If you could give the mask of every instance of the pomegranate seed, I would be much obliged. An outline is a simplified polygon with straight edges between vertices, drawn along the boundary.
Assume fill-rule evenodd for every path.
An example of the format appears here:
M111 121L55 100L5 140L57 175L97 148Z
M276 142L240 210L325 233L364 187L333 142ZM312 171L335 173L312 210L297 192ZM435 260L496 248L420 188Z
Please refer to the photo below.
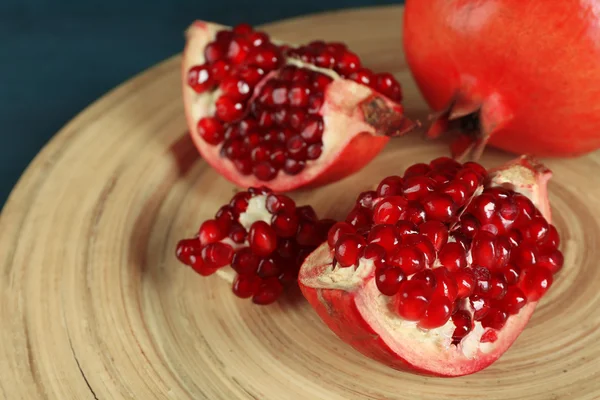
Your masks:
M329 246L333 249L336 245L338 240L342 235L347 234L354 234L356 231L354 227L346 222L338 222L332 226L328 233L328 237L327 238Z
M489 292L491 284L491 275L489 269L485 267L479 266L475 266L473 269L473 273L475 277L476 281L475 292L473 292L477 295L485 295Z
M399 290L402 283L406 278L405 274L398 268L390 267L382 268L376 270L375 275L375 281L377 287L381 293L387 296L394 296Z
M285 287L289 286L292 284L297 283L298 274L296 270L291 269L287 269L282 272L277 278L280 283Z
M251 90L250 85L246 82L235 77L228 77L222 81L220 87L224 95L234 101L244 101L248 99L251 94Z
M300 130L303 126L304 123L307 118L307 113L305 110L297 108L293 108L295 109L290 109L289 114L289 123L291 128L295 130Z
M536 209L532 202L527 197L521 194L517 193L513 195L513 200L519 210L519 215L516 222L516 226L525 226L532 219L536 212Z
M439 252L438 256L440 263L450 271L455 271L462 268L465 268L467 264L466 256L466 252L460 243L453 242L449 242L443 246Z
M424 269L414 274L411 278L411 280L417 280L425 282L430 289L435 289L437 285L437 281L436 276L431 269Z
M446 268L440 267L432 270L436 280L436 286L434 291L434 295L447 298L452 302L456 300L458 291L458 287L453 277Z
M246 23L240 23L233 28L233 32L240 35L245 35L250 34L253 30L252 26Z
M474 199L470 207L472 213L478 220L482 224L489 223L497 213L497 202L495 197L488 193L484 193Z
M404 176L404 179L420 176L424 176L430 172L431 171L431 167L427 164L421 163L416 163L418 164L414 164L405 170Z
M267 256L275 250L277 242L277 236L273 229L265 221L255 221L250 228L248 237L251 249L257 256Z
M236 37L230 41L227 51L227 56L233 64L239 64L243 63L248 55L250 48L248 40L246 38Z
M367 241L370 243L374 243L379 245L383 247L387 252L390 252L398 246L400 242L399 236L394 225L386 224L383 224L374 226L369 234Z
M388 257L388 264L401 268L406 275L410 275L424 269L426 265L425 256L422 251L416 248L407 246L398 247L395 252Z
M299 221L298 217L294 214L290 214L283 212L281 212L273 216L271 224L273 228L277 235L281 237L293 237L296 233L298 226Z
M411 177L405 178L403 186L403 192L406 199L411 200L418 200L422 199L428 195L428 194L434 190L435 182L428 177L424 176L413 176Z
M233 255L233 251L232 247L227 244L218 242L207 244L201 251L202 260L204 264L212 268L219 268L230 264L232 260Z
M541 250L548 251L557 249L559 247L560 241L556 227L552 225L549 225L548 231L546 235L542 239L542 240L538 242L538 246Z
M347 222L351 225L358 230L359 229L367 227L371 225L371 219L370 210L366 208L359 206L355 206L353 210L350 212L346 218L346 222Z
M430 302L423 316L419 321L418 326L425 329L431 329L439 327L445 324L449 319L453 310L452 301L445 297L439 296L435 296Z
M229 73L230 67L224 60L218 60L211 64L210 65L210 75L214 80L216 82L220 82L227 77Z
M295 107L300 107L304 108L308 106L309 102L309 98L311 91L307 84L303 82L293 82L290 87L290 89L288 92L288 99L290 106Z
M316 73L313 79L313 88L320 92L324 92L327 87L333 80L332 78L326 75L320 73Z
M249 36L249 41L252 45L254 47L259 47L266 43L270 42L269 36L266 33L262 32L251 32Z
M232 287L232 291L237 297L244 298L248 298L253 296L257 291L259 287L261 280L257 276L251 275L238 275L234 280Z
M439 192L449 196L452 200L457 206L462 206L466 203L468 190L462 183L455 181L451 181L439 187Z
M296 207L294 201L290 198L284 195L279 195L271 193L267 196L266 201L266 208L271 214L275 214L281 211L288 213L293 213L296 211Z
M455 280L457 284L457 298L461 299L468 297L472 295L475 289L476 281L475 277L471 269L462 269L454 273Z
M259 260L253 253L250 248L245 247L238 250L233 256L231 264L232 268L240 275L255 275L257 271Z
M375 86L378 92L386 96L392 100L399 102L402 98L402 94L400 85L395 78L391 74L387 73L381 73L376 76Z
M509 287L505 296L502 300L502 305L504 310L509 314L514 315L518 313L523 306L527 303L527 299L524 294L519 288L515 287Z
M498 238L486 231L479 231L475 236L471 248L471 254L473 258L473 263L478 264L491 269L497 269L505 267L510 259L510 254L511 246L507 239L503 238Z
M304 127L301 132L301 136L306 143L312 144L321 142L323 131L323 122L320 116L310 116L306 121Z
M281 268L273 257L271 257L262 259L258 265L258 268L256 272L259 277L264 278L277 277L282 273Z
M397 312L402 317L407 320L412 320L417 321L422 317L426 310L430 300L431 294L431 289L425 284L427 283L417 280L410 280L402 283L398 292L394 299Z
M223 140L224 129L220 121L215 118L211 117L205 117L200 119L197 125L197 131L200 137L209 144L216 145L222 142Z
M348 77L350 79L361 84L368 86L374 81L374 77L372 72L369 70L365 68L361 68L351 73Z
M512 247L518 247L522 241L522 237L519 231L515 230L510 230L506 235L507 240L508 240Z
M507 313L500 309L492 308L487 314L481 321L482 326L485 328L490 328L498 330L502 328L505 324L508 317Z
M316 213L312 207L308 205L306 205L297 208L297 212L301 219L305 220L306 221L314 221L316 222L318 218Z
M289 156L294 159L300 161L306 159L306 151L307 145L301 136L297 135L289 139L287 143L287 147Z
M403 181L401 177L397 176L390 176L383 179L379 184L376 191L377 196L380 197L400 195L402 194L402 189Z
M419 234L414 235L408 235L403 237L403 244L414 247L421 251L424 255L426 264L429 268L432 266L435 260L436 256L436 252L434 247L430 240L426 236Z
M526 225L522 227L521 232L523 239L524 243L534 243L543 240L548 233L549 229L549 225L545 219L541 216L536 216L531 219Z
M359 57L355 54L348 51L343 53L339 58L335 68L337 72L345 76L348 76L354 72L361 68L361 62Z
M251 194L247 192L239 192L232 198L229 204L233 211L238 214L246 211L248 206L248 202L251 197Z
M464 167L460 163L453 159L449 157L438 157L430 162L429 165L433 170L438 170L442 171L455 172Z
M320 110L324 102L323 95L322 93L315 93L310 96L309 100L309 104L307 110L309 114L317 114Z
M508 286L505 278L501 275L497 276L493 276L490 281L490 285L489 292L486 294L489 298L497 300L502 299L505 295L507 291Z
M522 270L520 280L519 287L526 296L528 300L534 302L539 300L551 286L553 281L552 273L546 268L533 266Z
M463 235L458 233L454 233L453 236L456 242L460 244L465 250L470 249L472 243L471 239Z
M301 245L306 246L317 246L323 241L319 233L317 224L311 221L302 220L299 224L298 231L296 237L297 242Z
M241 175L250 175L252 172L252 163L250 159L248 158L243 158L245 159L240 159L234 160L234 165L238 171Z
M453 322L456 327L453 333L453 342L458 343L471 331L473 327L473 323L471 317L467 311L462 310L455 313L452 317Z
M258 163L254 166L252 172L259 180L264 181L270 181L276 177L278 171L267 161Z
M245 82L253 89L262 79L265 73L262 69L254 66L245 65L240 68L236 68L236 73L239 78Z
M322 152L322 145L320 144L313 144L307 147L307 159L310 160L315 160L319 158L321 156Z
M427 219L439 221L446 222L454 216L455 208L454 204L452 200L449 196L442 194L431 194L426 197L423 201L423 207L425 211Z
M473 193L477 187L481 184L481 177L475 172L469 168L463 168L457 172L456 177L457 180L465 185L467 189L470 193Z
M403 197L399 196L389 196L382 201L378 203L374 210L373 215L373 222L377 224L394 224L400 220L407 205L407 201Z
M195 239L184 239L178 242L176 249L176 256L179 260L181 262L186 265L191 266L194 262L201 251L201 245L199 239L193 238Z
M514 255L511 260L517 266L521 268L526 268L536 265L539 257L539 253L536 247L529 245L524 244L513 250Z
M365 242L363 238L355 234L343 234L337 241L335 247L335 257L341 267L350 267L358 264L359 257L362 249L365 244Z
M479 164L478 163L469 161L463 164L463 167L466 168L470 169L477 173L483 181L487 176L487 171L484 167Z
M204 64L192 67L188 72L187 78L187 82L190 87L197 93L201 93L214 87L215 82L212 78L211 73L208 66Z
M440 171L436 171L434 170L427 174L426 176L433 180L436 184L437 185L442 185L447 183L452 179L452 175L446 172Z
M372 208L374 200L378 197L376 192L374 191L364 191L366 192L361 192L359 196L358 195L357 203L366 208Z
M496 341L497 339L497 335L496 331L492 330L493 329L489 329L481 336L480 343L492 343Z
M476 295L469 297L471 306L474 310L473 319L477 321L481 321L488 313L491 307L490 302L487 298Z
M336 61L335 57L332 53L325 51L316 56L315 58L315 62L316 66L329 69L336 65Z
M243 117L244 111L243 104L237 101L226 96L220 96L216 101L215 105L216 107L216 115L221 121L226 122L235 122Z
M378 268L384 267L388 254L386 250L380 245L376 243L370 243L364 247L362 258L373 261L374 265Z
M460 222L456 229L460 232L467 237L472 239L478 231L480 227L478 220L474 216L467 214L460 218Z
M226 50L224 46L219 42L211 42L205 47L204 51L204 55L205 59L208 64L212 64L219 60L225 59L226 54Z
M220 267L214 267L211 265L207 265L202 261L201 257L196 257L193 264L191 266L194 271L202 276L209 276L216 272L219 268Z
M514 224L518 216L519 211L517 207L514 203L511 198L507 198L499 201L499 215L502 225L506 229L510 229Z
M293 240L289 239L283 239L282 237L279 241L277 248L277 252L282 258L286 259L290 259L295 257L298 252L298 247L297 243Z
M411 235L419 233L418 232L416 226L412 222L408 221L400 221L396 224L397 230L397 231L401 237L403 237L407 235Z
M224 238L225 236L224 232L220 228L219 223L215 220L208 220L203 222L199 230L198 235L201 244L204 245L211 243L217 242Z
M283 286L276 277L271 278L263 279L260 284L257 290L252 298L253 303L259 305L265 305L270 304L277 300L281 295L283 291Z
M550 253L543 255L538 258L538 266L546 268L552 272L550 273L556 274L563 267L564 259L563 254L559 250L555 250Z
M302 171L305 167L306 165L305 161L299 161L292 159L287 159L283 168L284 171L289 175L296 175Z
M294 75L292 79L294 82L303 82L305 83L310 81L310 76L311 71L304 69L296 69L294 73Z
M513 285L517 283L520 275L520 269L517 267L513 265L509 264L503 271L503 275L506 281L509 286Z
M254 148L251 153L251 159L256 163L266 162L266 161L270 160L270 146L269 146L265 144L261 144Z

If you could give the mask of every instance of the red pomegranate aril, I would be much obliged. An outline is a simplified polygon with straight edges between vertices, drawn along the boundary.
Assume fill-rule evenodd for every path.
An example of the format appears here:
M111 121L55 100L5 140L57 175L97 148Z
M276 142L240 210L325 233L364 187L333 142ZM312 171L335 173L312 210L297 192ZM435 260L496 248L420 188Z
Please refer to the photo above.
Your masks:
M322 152L322 145L320 144L313 144L307 147L307 160L315 160L319 158L321 156Z
M252 45L254 47L259 47L264 44L269 42L270 41L269 37L266 33L262 32L253 32L247 37L249 37L249 41Z
M198 236L201 244L204 245L217 242L224 238L225 236L224 232L220 228L219 223L215 220L208 220L203 222L199 229Z
M481 319L481 323L484 328L490 328L498 330L502 329L507 321L508 315L505 311L496 308L492 308L485 317Z
M304 82L293 82L290 87L288 94L288 99L290 106L295 107L307 107L309 103L309 99L311 91L308 85Z
M425 312L429 303L431 295L431 289L427 286L425 282L416 280L409 280L402 283L398 292L394 298L394 305L397 312L401 317L407 320L417 321L421 319Z
M411 280L416 280L424 282L432 291L437 287L437 280L436 276L432 270L428 269L424 269L414 274L411 278Z
M225 96L220 96L216 101L215 105L216 107L216 115L221 121L229 123L236 121L242 118L244 114L244 109L243 104L229 97Z
M517 267L511 264L509 264L503 271L502 273L506 281L509 286L515 285L518 281L520 274L520 269Z
M294 159L300 161L306 159L306 151L307 145L301 136L297 135L289 139L287 143L287 147L289 156Z
M252 251L259 256L267 256L275 250L277 239L276 234L273 229L265 221L255 221L250 228L248 238Z
M429 303L423 317L419 321L418 326L424 329L433 329L444 325L449 319L453 309L451 300L442 296L435 296Z
M292 159L287 159L285 162L283 169L288 175L296 175L300 173L305 167L306 165L305 161L300 161Z
M263 279L273 277L277 277L282 273L281 268L273 257L269 257L261 260L256 271L257 275Z
M459 225L456 228L457 230L467 237L472 239L478 231L480 227L479 221L473 216L469 214L461 216Z
M356 229L353 226L346 222L336 222L331 228L328 233L327 240L330 248L334 248L336 246L337 242L342 235L348 234L352 234L356 233Z
M197 133L208 143L212 145L217 145L223 141L224 132L224 128L220 121L215 118L211 117L206 117L199 120L197 127Z
M290 259L295 257L298 252L298 245L296 241L291 239L279 239L278 241L277 252L282 258L286 259Z
M369 70L364 68L361 68L351 73L348 77L349 79L367 86L370 86L374 79L373 73Z
M488 174L487 170L481 165L480 164L475 162L470 161L463 164L463 168L467 168L472 170L476 172L480 177L483 181L487 178Z
M259 277L252 275L238 275L234 280L232 287L232 291L237 297L244 298L249 298L253 296L257 291L259 287L261 281Z
M467 311L461 310L455 313L452 317L452 320L456 328L453 333L452 339L455 344L459 343L467 334L471 332L473 325L470 314Z
M227 56L233 64L241 64L246 58L250 49L248 39L239 36L234 38L229 42L229 46L227 50Z
M260 284L258 288L252 298L252 303L259 305L265 305L270 304L274 302L280 297L283 292L283 286L276 277L270 277L272 278L263 279Z
M210 65L210 74L214 81L220 82L228 76L230 69L230 65L223 60L218 60Z
M211 265L207 265L202 261L201 257L196 257L192 265L191 266L193 270L197 273L202 276L209 276L215 273L221 267L215 267Z
M317 215L312 206L308 205L304 205L304 206L297 207L297 212L298 214L301 218L302 219L306 221L317 221Z
M321 236L318 231L319 228L316 223L312 221L302 220L299 224L298 230L296 235L296 239L299 244L305 246L317 246L322 243Z
M287 153L285 147L281 145L277 145L272 148L270 155L270 162L273 167L277 169L281 169L285 164Z
M426 175L436 183L436 185L443 185L449 182L452 178L451 174L445 172L439 171L435 171L435 170L430 172Z
M266 208L271 214L275 214L281 211L285 212L289 214L295 212L296 206L292 199L284 195L279 195L272 193L267 196L266 201Z
M188 72L188 76L187 83L195 92L200 93L213 88L215 84L215 82L211 75L211 73L208 65L199 65L191 68Z
M220 242L206 244L201 251L202 260L205 265L209 267L215 268L219 268L230 264L232 260L233 254L233 250L231 246Z
M523 292L529 301L538 301L543 296L553 283L553 278L552 274L548 269L541 267L534 266L532 267L523 269L520 276L519 287Z
M407 205L407 202L405 198L401 196L389 196L378 203L373 212L373 222L376 224L394 224L400 220Z
M264 69L266 71L271 71L275 69L280 65L282 61L282 57L280 52L275 45L271 45L265 44L265 45L258 47L253 48L249 53L247 57L247 62L251 65Z
M375 87L377 91L395 101L400 101L402 98L402 94L400 85L393 76L389 73L381 73L376 76Z
M501 240L487 231L480 230L474 237L471 247L471 254L473 259L473 263L483 266L490 269L496 269L504 267L508 262L510 258L510 244L505 240Z
M355 54L346 50L341 56L338 60L336 65L336 69L341 75L348 76L354 72L361 68L361 62L359 57Z
M426 267L426 261L424 253L420 250L414 247L406 246L401 246L393 253L388 258L388 264L402 269L407 276L422 270Z
M476 282L474 294L479 295L487 295L490 289L491 283L491 274L488 268L481 266L476 266L472 269Z
M240 174L245 175L249 175L251 174L253 169L252 162L249 158L244 158L242 159L238 159L233 161L235 167Z
M242 248L235 252L231 264L232 268L240 275L252 275L256 274L259 262L258 257L254 254L250 248Z
M434 190L435 182L426 176L413 176L404 179L403 188L403 193L407 200L421 200Z
M457 298L461 299L466 298L472 295L475 289L476 283L476 279L471 269L462 269L453 273L457 284Z
M324 102L323 95L320 93L315 93L310 96L307 110L309 114L317 114L321 108Z
M357 265L362 249L365 244L364 238L356 234L343 234L337 241L335 247L335 257L338 263L342 267L349 267Z
M394 248L398 246L400 242L400 238L398 234L394 225L388 224L382 224L374 226L369 234L367 241L370 243L378 244L383 247L386 251L391 252Z
M397 294L403 281L405 281L406 277L404 273L400 269L392 267L384 267L376 270L375 275L375 279L376 285L380 292L384 295L389 296L393 296Z
M229 98L235 101L243 101L249 98L251 94L251 88L249 84L243 80L233 76L230 76L222 81L220 87L224 95Z
M378 197L390 196L401 195L402 193L402 189L403 181L401 177L397 176L388 176L382 180L379 184L377 188L376 193Z
M481 177L475 172L469 168L463 168L457 172L456 177L457 180L465 185L469 193L473 193L477 187L477 186L481 184Z
M450 172L454 173L463 167L458 161L457 161L449 157L438 157L430 162L429 165L433 170L438 170Z
M534 243L542 240L548 233L549 229L549 225L543 216L536 216L531 219L526 225L521 228L521 232L523 239L523 243Z
M294 108L289 110L289 124L292 129L296 130L300 130L303 126L303 125L307 118L307 112L303 109L298 108Z
M434 220L439 221L446 222L454 216L455 206L452 200L449 196L442 194L431 194L426 197L423 201L423 207L425 211L426 217L429 220Z
M524 293L518 288L513 286L514 287L509 287L506 294L502 300L502 307L505 311L511 315L515 315L519 312L521 308L525 306L527 302L527 299Z
M226 48L224 48L220 41L215 41L217 42L212 42L208 44L205 48L204 52L204 56L208 64L212 64L219 60L225 59L226 55Z
M201 246L200 242L196 237L191 239L184 239L179 241L176 248L176 257L184 264L190 266L192 265L200 253L201 251Z
M556 227L552 225L549 225L548 231L546 235L542 239L542 240L538 242L538 247L540 250L547 251L555 250L559 247L560 241L558 233Z
M321 73L315 73L314 77L313 78L313 88L317 90L319 92L324 92L327 87L333 80L332 78L328 76Z
M436 221L429 221L424 223L419 226L419 232L423 235L427 237L433 244L436 250L436 251L440 251L445 244L447 243L448 239L448 228L442 222Z
M376 192L374 191L364 191L366 192L361 192L359 196L356 203L359 204L363 207L371 209L375 200L378 196Z
M335 66L336 62L336 60L333 54L329 52L325 51L316 55L315 59L315 62L316 66L329 69Z
M470 207L471 212L477 219L481 224L489 223L497 213L497 201L495 197L488 193L484 193L474 199Z
M251 196L249 192L239 192L232 198L229 204L233 211L238 214L246 211L248 206L248 202Z
M434 291L434 295L444 297L450 300L450 302L454 302L456 300L458 291L458 287L454 278L451 274L447 269L443 267L439 267L432 270L426 270L428 271L432 271L435 276L436 280L436 286Z
M519 216L517 217L516 226L525 226L534 216L536 211L535 207L531 201L526 196L517 193L513 196L513 200L519 210Z
M263 181L270 181L276 177L278 171L273 166L270 162L266 161L256 164L253 168L253 174L259 179Z
M273 216L272 219L271 224L276 234L282 237L293 237L296 233L298 226L299 220L297 216L293 213L289 214L285 212L280 212Z
M414 247L419 250L423 253L425 258L426 266L431 268L436 258L436 252L435 248L429 239L425 236L420 234L414 235L408 235L403 237L403 244Z
M418 232L417 228L415 224L409 221L405 221L404 220L396 222L397 231L401 237L403 237L407 235L414 235L418 233Z
M265 73L262 69L254 66L245 65L240 68L236 68L236 75L242 80L247 83L250 87L254 88L261 80L264 77Z
M439 187L438 191L450 197L455 204L460 207L464 205L467 199L467 194L468 190L462 183L455 181L451 181L446 183Z
M310 116L306 121L305 125L301 132L301 136L307 144L311 144L320 143L322 138L323 130L324 129L323 124L321 117L317 116Z
M360 206L355 206L353 210L350 212L346 218L346 222L353 226L357 230L371 225L371 215L370 210L364 207Z
M362 254L362 258L366 260L371 260L377 268L381 268L385 266L388 253L385 248L380 245L376 243L370 243L365 246Z
M497 300L501 299L506 295L508 285L504 276L500 275L496 275L491 278L490 283L490 287L487 296L492 299Z
M270 146L269 146L265 144L263 144L256 146L251 152L251 158L253 162L258 163L265 162L269 160L270 160Z
M236 34L241 35L246 35L250 34L253 30L252 26L246 23L240 23L233 28L233 32Z
M535 246L529 245L524 244L513 250L513 255L511 261L517 266L521 268L527 268L536 265L539 257L539 252Z
M422 163L418 163L410 166L406 169L404 174L403 177L405 179L418 176L424 176L428 174L431 170L431 168L428 164Z
M543 256L538 257L537 266L546 268L555 274L562 268L564 262L564 258L562 253L558 249L551 252L552 253L541 255Z
M473 319L476 321L481 321L489 313L491 306L490 302L487 298L476 295L472 295L469 299L471 306L473 310Z
M467 267L466 252L462 245L458 243L454 242L449 242L444 245L440 250L438 254L438 258L441 264L449 270L454 271Z

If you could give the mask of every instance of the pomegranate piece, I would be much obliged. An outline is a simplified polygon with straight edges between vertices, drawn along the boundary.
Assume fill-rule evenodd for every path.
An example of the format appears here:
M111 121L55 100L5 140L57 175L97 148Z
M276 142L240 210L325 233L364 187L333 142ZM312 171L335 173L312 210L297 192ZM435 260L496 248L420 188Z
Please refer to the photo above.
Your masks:
M404 117L400 84L389 73L376 74L360 66L360 59L343 45L314 42L298 47L275 44L266 33L255 30L246 24L231 29L212 23L197 21L189 27L183 61L183 97L190 134L198 150L206 161L222 175L240 187L265 186L277 191L288 191L304 186L317 186L336 181L359 170L378 154L391 137L405 134L415 125ZM391 180L387 190L396 190L403 183Z
M253 303L263 305L272 303L278 299L286 288L296 282L299 269L306 256L327 238L327 234L334 222L330 220L319 220L311 207L297 207L292 199L286 196L272 193L270 189L262 187L239 192L232 198L230 202L219 209L214 218L203 222L194 237L183 239L176 245L176 257L184 264L189 266L200 275L207 276L216 273L231 282L233 294L241 298L251 298ZM309 225L311 241L304 238Z
M525 326L538 301L547 292L564 260L558 248L559 238L555 227L551 225L545 185L551 173L531 158L523 157L496 169L488 171L474 162L462 164L447 158L439 158L428 164L417 164L407 169L405 175L385 178L374 190L361 194L345 222L336 224L329 233L329 240L316 249L303 263L299 276L301 291L328 326L342 339L364 354L398 369L412 368L422 373L445 376L465 375L481 370L495 361L507 350ZM463 188L466 196L451 196L447 191L452 185ZM423 209L425 214L416 220L410 209Z

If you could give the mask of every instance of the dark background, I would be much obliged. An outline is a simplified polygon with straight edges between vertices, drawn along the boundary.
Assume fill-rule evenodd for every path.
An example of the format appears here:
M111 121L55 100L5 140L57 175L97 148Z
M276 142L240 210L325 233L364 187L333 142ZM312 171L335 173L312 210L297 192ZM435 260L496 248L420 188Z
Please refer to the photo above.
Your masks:
M272 2L265 0L101 0L0 0L0 108L0 208L24 169L43 146L67 121L108 90L154 64L181 51L183 46L183 32L192 20L199 18L231 25L241 22L248 22L254 25L305 14L335 9L401 3L401 0L288 0Z

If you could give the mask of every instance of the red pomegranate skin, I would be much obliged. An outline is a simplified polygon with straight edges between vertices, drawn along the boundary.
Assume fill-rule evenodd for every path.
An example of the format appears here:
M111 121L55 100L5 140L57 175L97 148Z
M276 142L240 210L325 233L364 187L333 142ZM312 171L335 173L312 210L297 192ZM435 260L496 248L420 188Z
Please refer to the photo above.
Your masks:
M489 144L511 152L534 154L538 156L577 156L600 148L600 41L600 0L521 1L516 0L406 0L404 17L404 48L408 64L424 97L434 111L445 111L454 101L456 116L480 110L481 129L491 134Z

